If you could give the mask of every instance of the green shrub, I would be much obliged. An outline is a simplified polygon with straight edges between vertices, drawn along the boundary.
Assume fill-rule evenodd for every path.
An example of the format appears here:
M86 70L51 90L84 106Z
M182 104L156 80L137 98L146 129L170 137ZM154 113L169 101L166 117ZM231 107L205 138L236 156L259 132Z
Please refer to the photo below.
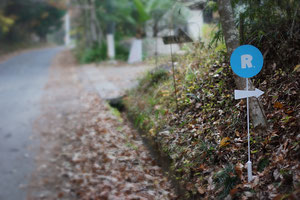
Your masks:
M105 60L107 57L107 45L104 43L102 43L101 46L98 45L94 45L94 46L90 48L86 48L83 52L79 53L79 57L80 63L86 63L99 62Z
M96 45L92 45L94 46L90 48L86 48L83 50L78 49L77 56L81 64L82 63L90 63L103 61L108 59L107 56L107 45L104 41L101 45L102 46ZM117 42L115 47L116 55L116 59L126 61L129 55L129 50Z
M216 185L217 190L220 191L218 195L219 199L223 199L229 194L230 190L234 188L234 186L238 184L239 180L239 179L235 172L233 165L229 164L231 165L228 165L222 170L216 173L214 177L214 182Z
M259 172L262 172L265 168L266 167L268 166L270 162L268 158L265 157L263 158L258 162L258 166L257 167Z
M152 87L156 84L162 81L167 80L169 76L169 72L167 70L159 68L156 68L156 69L147 73L146 76L141 79L139 83L139 87L143 92L147 92L147 87L148 89Z
M116 45L115 49L116 51L116 59L119 60L127 61L129 54L129 50L123 46L121 45L117 42Z

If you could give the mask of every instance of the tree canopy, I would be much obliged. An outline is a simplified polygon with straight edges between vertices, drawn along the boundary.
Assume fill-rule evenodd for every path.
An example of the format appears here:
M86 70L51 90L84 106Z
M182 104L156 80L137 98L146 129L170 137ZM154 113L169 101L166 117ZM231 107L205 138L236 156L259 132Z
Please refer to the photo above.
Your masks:
M56 30L61 27L62 23L62 17L64 16L65 12L62 7L55 3L55 1L18 0L11 0L9 1L5 1L0 4L0 24L1 30L0 39L8 41L14 41L23 40L27 38L32 34L37 35L41 40L45 39L46 35Z

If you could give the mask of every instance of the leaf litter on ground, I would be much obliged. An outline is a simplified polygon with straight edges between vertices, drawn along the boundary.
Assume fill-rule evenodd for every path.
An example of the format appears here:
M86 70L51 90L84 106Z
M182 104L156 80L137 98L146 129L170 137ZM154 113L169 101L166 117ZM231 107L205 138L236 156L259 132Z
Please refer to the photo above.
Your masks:
M170 183L145 147L139 135L127 125L121 122L117 116L113 115L107 104L93 91L86 91L81 83L74 63L69 52L65 52L58 56L51 69L51 76L46 87L46 94L42 101L43 113L36 123L36 127L41 143L41 150L37 157L37 169L33 176L29 190L29 199L113 199L155 199L160 200L177 198Z

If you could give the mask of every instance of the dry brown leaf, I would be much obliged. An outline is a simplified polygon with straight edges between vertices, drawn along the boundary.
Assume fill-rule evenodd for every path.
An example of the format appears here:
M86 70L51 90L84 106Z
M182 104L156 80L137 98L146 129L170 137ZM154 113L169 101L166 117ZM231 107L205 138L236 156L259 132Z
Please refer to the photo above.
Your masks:
M240 134L236 129L235 134L237 137L240 137Z
M284 195L281 194L277 195L277 196L272 199L274 200L281 200L283 196Z
M195 169L198 171L202 171L206 169L205 165L204 164L200 164L198 168Z
M64 194L65 193L61 192L59 193L58 193L57 197L59 198L63 198Z
M235 188L231 190L230 191L231 198L232 197L236 196L234 195L240 190L238 188Z
M197 190L201 195L205 194L205 191L200 185L197 189Z
M279 102L275 102L274 107L275 108L282 109L283 108L283 104Z
M295 66L293 72L300 72L300 64L299 64Z
M239 178L242 179L242 171L243 165L240 163L238 163L235 167L235 171Z
M228 145L230 143L228 141L231 139L228 137L226 137L224 138L220 141L220 145L218 146L223 147L224 147Z
M187 183L186 185L186 189L190 191L193 189L194 185L191 183Z

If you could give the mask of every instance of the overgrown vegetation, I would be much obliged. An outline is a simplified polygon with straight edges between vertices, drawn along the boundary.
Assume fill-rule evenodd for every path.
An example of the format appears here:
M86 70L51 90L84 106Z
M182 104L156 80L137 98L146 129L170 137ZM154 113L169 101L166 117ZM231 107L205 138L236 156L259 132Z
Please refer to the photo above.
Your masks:
M80 63L87 63L98 62L102 61L106 59L107 49L107 45L103 43L101 46L99 46L96 44L90 48L83 49L82 51L78 51L77 54L78 60L79 58Z
M224 199L229 193L237 184L239 182L239 178L236 173L233 166L232 165L228 165L223 169L216 173L214 177L214 183L215 181L217 192L218 190L219 199Z
M89 48L79 49L75 50L75 54L76 54L78 59L80 62L81 63L87 63L100 62L108 59L107 56L107 45L106 43L102 43L100 47L96 44L93 46ZM115 51L116 51L116 58L117 60L126 61L128 57L129 53L129 50L124 47L118 43L117 43Z
M281 65L282 70L288 73L291 73L295 66L300 63L300 23L299 25L300 17L300 5L299 1L293 0L286 0L278 1L268 0L266 1L234 1L237 16L239 20L237 21L240 31L240 36L241 44L252 44L258 47L264 54L264 61L269 64L263 68L263 73L260 73L261 79L266 73L271 74L269 70L273 71L274 66L270 64ZM245 5L245 8L239 11L238 6Z
M223 48L207 49L201 42L188 47L189 51L185 56L177 56L176 74L178 109L177 111L174 96L174 88L170 68L163 68L151 72L141 80L138 88L130 92L125 101L130 117L135 119L135 125L145 133L145 137L155 142L163 154L167 154L172 161L171 169L174 173L174 177L187 192L183 198L216 198L223 199L229 195L233 198L272 198L280 195L291 196L293 192L299 190L299 161L299 143L295 142L299 136L299 117L300 113L299 86L299 67L294 67L289 73L285 73L285 66L277 65L272 73L266 70L257 78L253 79L257 87L265 91L262 101L271 128L261 135L251 132L251 157L253 161L253 172L256 178L251 184L247 185L247 174L244 165L247 161L246 107L244 100L236 101L233 97L234 84L233 73L228 63L223 62L225 58ZM283 175L273 176L282 169L288 173L285 179ZM267 62L265 67L269 68L272 63Z

